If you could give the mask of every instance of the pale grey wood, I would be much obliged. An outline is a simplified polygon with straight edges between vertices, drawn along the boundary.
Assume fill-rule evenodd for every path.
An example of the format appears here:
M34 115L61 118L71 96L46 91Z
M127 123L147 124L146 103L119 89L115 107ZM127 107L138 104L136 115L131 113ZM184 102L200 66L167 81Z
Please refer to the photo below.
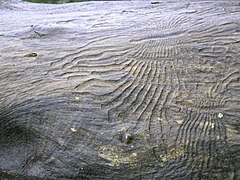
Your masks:
M152 1L90 2L56 5L36 4L13 0L1 0L0 5L0 150L0 177L8 179L32 179L36 178L51 179L238 179L240 166L239 105L240 75L240 7L238 1Z

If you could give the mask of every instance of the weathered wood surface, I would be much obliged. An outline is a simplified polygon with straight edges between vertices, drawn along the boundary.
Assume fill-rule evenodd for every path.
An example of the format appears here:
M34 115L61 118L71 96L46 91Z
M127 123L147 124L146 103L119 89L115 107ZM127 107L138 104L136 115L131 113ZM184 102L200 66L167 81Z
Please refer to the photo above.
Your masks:
M95 2L58 5L49 5L25 3L14 0L1 0L0 5L0 176L8 178L79 179L238 179L240 175L240 70L240 8L239 1L161 1L155 4L149 1L135 2Z

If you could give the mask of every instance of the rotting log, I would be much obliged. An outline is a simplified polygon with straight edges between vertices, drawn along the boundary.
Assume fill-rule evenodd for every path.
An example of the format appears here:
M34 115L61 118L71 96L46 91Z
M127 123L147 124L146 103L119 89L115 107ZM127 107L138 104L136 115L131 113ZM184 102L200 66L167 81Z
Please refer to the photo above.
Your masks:
M1 0L0 5L0 177L8 179L155 179L236 179L240 177L240 27L240 10L239 1L191 1L185 0L173 1L91 2L55 5L34 4L13 0Z

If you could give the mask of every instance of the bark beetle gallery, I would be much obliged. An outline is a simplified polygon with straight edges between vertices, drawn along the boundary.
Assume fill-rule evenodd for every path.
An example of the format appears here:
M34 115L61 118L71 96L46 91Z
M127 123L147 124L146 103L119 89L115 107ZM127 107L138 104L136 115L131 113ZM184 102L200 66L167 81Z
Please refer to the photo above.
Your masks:
M1 0L0 5L0 164L0 179L236 179L240 177L240 59L240 7L238 1L160 1L154 4L150 1L128 2L90 2L56 5L36 4L13 0Z

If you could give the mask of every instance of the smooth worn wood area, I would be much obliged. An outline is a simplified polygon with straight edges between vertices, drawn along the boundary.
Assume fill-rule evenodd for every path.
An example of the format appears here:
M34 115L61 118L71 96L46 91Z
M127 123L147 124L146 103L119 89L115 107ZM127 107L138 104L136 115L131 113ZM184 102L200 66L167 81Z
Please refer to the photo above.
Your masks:
M88 2L56 5L28 3L16 0L1 0L0 5L0 178L13 179L164 179L234 179L240 178L240 1L216 1L212 0L200 1L192 0Z

